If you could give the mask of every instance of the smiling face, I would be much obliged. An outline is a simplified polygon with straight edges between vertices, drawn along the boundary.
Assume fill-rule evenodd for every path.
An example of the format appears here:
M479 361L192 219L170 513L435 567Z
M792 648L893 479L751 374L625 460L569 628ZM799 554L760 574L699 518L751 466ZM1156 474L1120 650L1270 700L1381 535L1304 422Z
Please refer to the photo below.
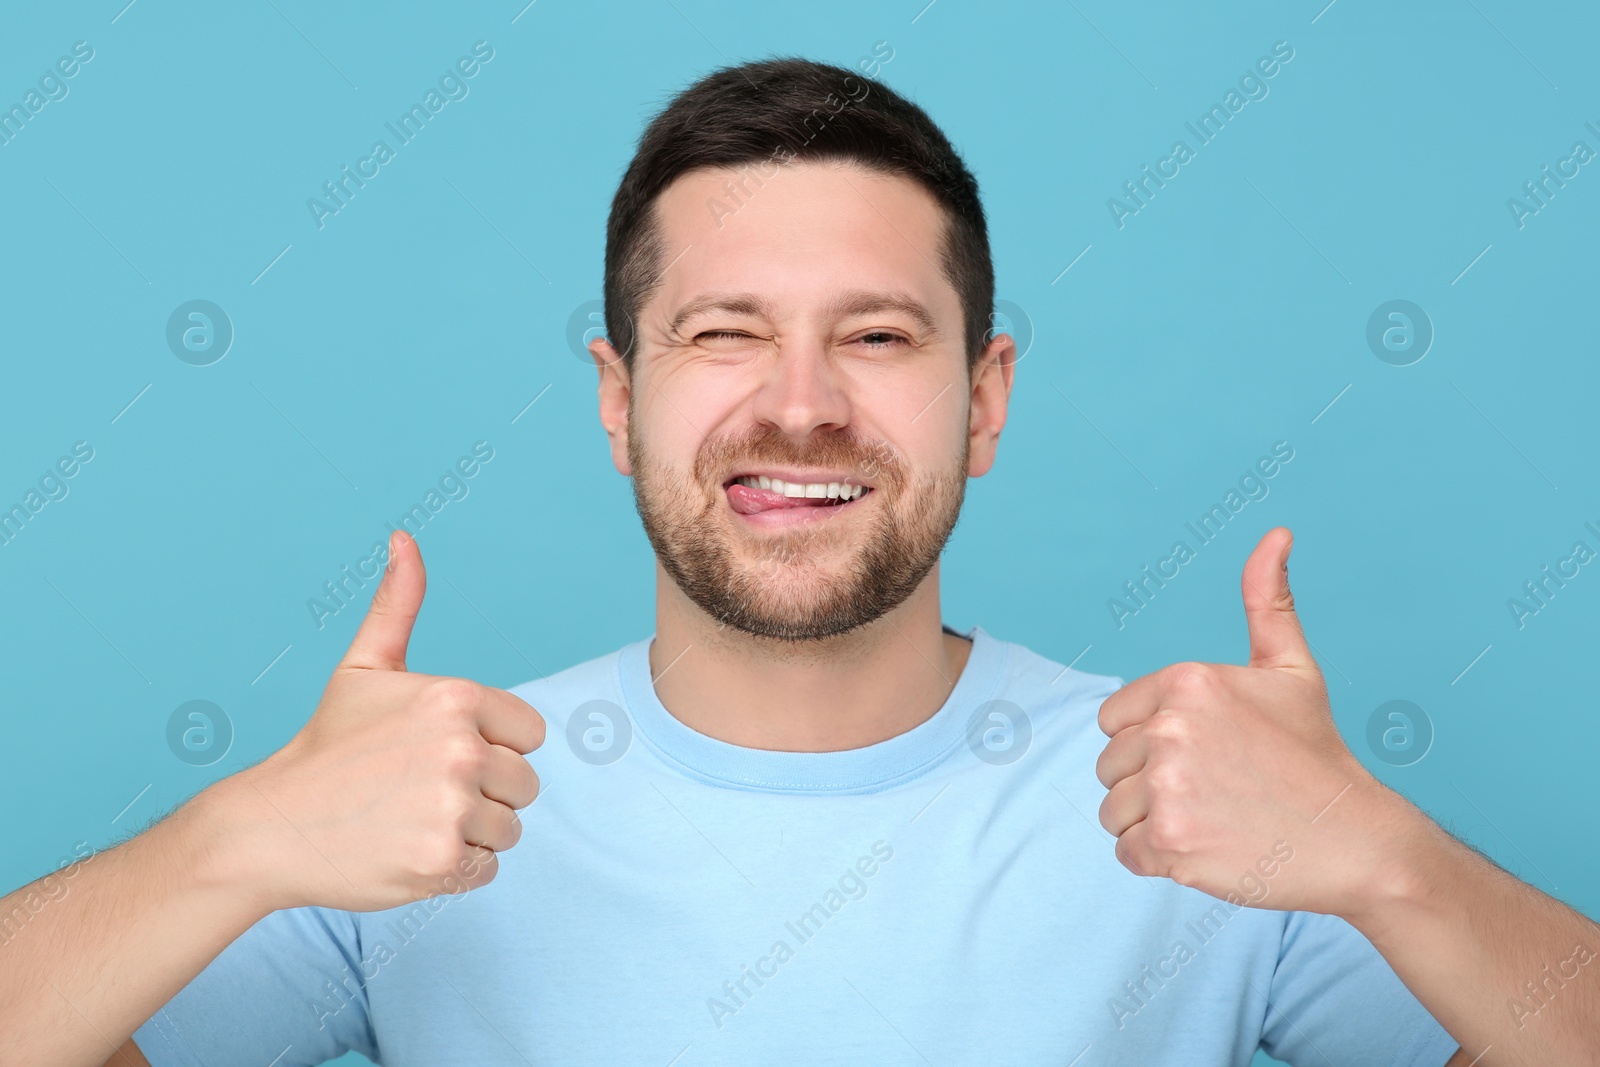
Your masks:
M717 622L759 637L806 642L842 634L879 618L905 601L933 569L958 517L968 476L985 473L992 461L1010 382L1011 339L1003 334L989 343L975 377L969 377L959 296L937 265L945 218L936 200L916 183L843 162L790 163L757 179L720 169L689 171L661 193L656 209L667 269L638 319L631 381L604 339L590 345L602 368L601 411L620 472L633 475L637 509L663 568L691 601Z

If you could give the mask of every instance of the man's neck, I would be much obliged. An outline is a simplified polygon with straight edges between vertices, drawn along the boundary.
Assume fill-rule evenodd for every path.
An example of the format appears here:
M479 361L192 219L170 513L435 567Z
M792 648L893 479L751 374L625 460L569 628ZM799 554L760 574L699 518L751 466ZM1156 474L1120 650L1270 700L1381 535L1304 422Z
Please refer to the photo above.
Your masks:
M943 704L966 665L972 641L944 632L939 606L937 564L907 601L873 623L820 642L794 643L755 638L729 627L719 628L679 590L658 564L657 628L649 653L649 666L659 700L675 718L702 734L743 747L784 751L835 751L865 747L906 732L930 718Z

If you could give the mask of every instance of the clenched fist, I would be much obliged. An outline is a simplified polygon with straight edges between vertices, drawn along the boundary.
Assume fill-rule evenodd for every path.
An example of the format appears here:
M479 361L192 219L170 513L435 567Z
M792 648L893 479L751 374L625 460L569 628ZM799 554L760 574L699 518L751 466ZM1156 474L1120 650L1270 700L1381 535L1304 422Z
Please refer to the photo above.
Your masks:
M1234 903L1346 915L1359 909L1392 866L1389 831L1409 824L1411 815L1404 801L1372 777L1343 743L1332 718L1324 679L1303 636L1288 585L1286 565L1293 534L1281 526L1265 534L1244 566L1242 592L1250 639L1249 666L1181 662L1137 679L1105 699L1099 713L1099 726L1111 738L1097 762L1096 775L1109 790L1100 807L1100 823L1115 836L1118 859L1135 874L1165 877Z
M425 572L416 542L398 530L391 536L389 565L362 625L331 678L311 719L281 751L216 786L249 822L260 843L250 872L271 908L317 905L356 911L382 910L439 893L454 893L488 884L498 869L496 853L516 845L522 831L518 811L535 800L540 782L525 756L543 742L546 725L537 711L511 693L464 679L407 672L407 645L426 590Z

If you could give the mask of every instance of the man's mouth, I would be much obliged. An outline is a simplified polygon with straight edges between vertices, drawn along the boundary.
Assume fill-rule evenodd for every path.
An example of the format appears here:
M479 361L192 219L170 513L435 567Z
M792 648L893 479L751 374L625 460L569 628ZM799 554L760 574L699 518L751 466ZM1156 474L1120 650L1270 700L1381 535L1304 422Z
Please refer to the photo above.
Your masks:
M848 481L802 481L789 482L766 475L743 475L730 479L724 486L733 511L743 515L753 515L765 512L804 508L844 508L876 491L872 487Z

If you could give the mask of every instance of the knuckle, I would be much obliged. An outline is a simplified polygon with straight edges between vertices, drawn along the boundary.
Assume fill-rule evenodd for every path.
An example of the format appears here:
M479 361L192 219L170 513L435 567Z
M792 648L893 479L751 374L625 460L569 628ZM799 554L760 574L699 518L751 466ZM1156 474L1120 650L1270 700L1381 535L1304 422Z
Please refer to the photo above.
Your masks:
M1185 803L1190 797L1190 778L1184 767L1175 761L1162 759L1153 762L1146 770L1148 788L1153 801L1158 798L1165 802Z
M1211 664L1195 662L1185 662L1169 667L1168 690L1182 697L1201 697L1213 692L1216 682L1216 673Z
M488 753L487 747L478 735L465 733L454 733L441 742L439 750L440 758L447 775L453 780L476 780L485 769Z
M479 703L481 686L468 679L451 677L437 679L430 687L430 695L433 706L446 712L457 713L465 713L474 710Z
M459 841L443 834L430 835L418 852L412 874L420 880L433 881L446 876L454 870L459 849Z
M464 838L465 830L473 814L474 803L465 790L454 786L443 789L434 809L438 814L439 826L438 839L456 848Z
M1182 745L1193 738L1193 725L1187 717L1170 709L1163 709L1156 712L1146 723L1145 730L1147 741L1154 748L1160 750Z
M1153 804L1147 819L1147 840L1151 847L1162 852L1176 852L1181 850L1186 840L1186 820L1180 815L1175 814L1168 808L1159 809Z

